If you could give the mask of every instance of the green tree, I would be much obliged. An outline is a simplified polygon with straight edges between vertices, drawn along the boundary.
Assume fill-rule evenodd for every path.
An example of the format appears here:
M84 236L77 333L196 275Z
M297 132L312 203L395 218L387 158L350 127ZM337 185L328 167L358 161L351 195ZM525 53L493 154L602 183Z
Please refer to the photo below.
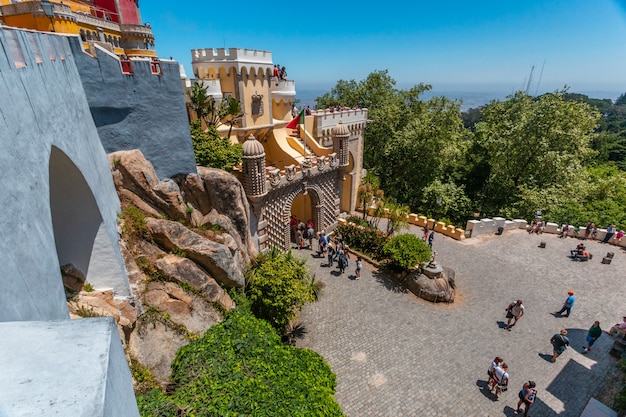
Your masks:
M200 121L197 120L191 123L191 129L192 143L197 165L221 169L228 171L241 162L242 158L242 144L232 144L230 139L221 137L214 126L210 126L207 130L203 132L200 127Z
M288 323L296 317L301 307L306 303L315 301L320 289L320 282L309 276L304 259L295 257L292 252L282 253L275 247L266 254L259 255L251 264L246 272L246 294L250 301L252 312L258 317L266 320L279 331L283 333Z
M208 88L197 82L195 82L188 94L192 108L196 113L197 118L204 121L207 127L218 127L222 124L229 124L229 129L228 136L229 138L233 127L237 124L239 119L243 116L241 109L241 103L233 97L228 97L218 102L213 96L208 93Z
M383 251L384 255L388 258L392 266L407 271L414 269L422 263L429 261L431 258L431 251L427 244L415 235L411 234L401 234L390 239L384 246Z
M526 218L542 206L532 208L519 202L523 195L551 190L555 198L566 198L564 192L569 184L579 183L583 166L591 160L595 153L590 146L598 116L588 104L564 100L564 91L558 91L535 99L521 92L512 95L506 101L490 103L483 111L483 120L476 125L476 140L485 153L485 160L489 166L489 175L480 196L483 211L491 215L502 214Z
M179 349L172 364L172 392L167 394L155 389L147 395L138 395L137 402L142 417L163 417L192 416L201 417L224 416L343 416L342 411L333 396L336 385L336 377L320 355L309 349L302 349L282 344L280 337L269 324L256 318L245 309L238 307L229 313L223 322L212 327L202 337Z

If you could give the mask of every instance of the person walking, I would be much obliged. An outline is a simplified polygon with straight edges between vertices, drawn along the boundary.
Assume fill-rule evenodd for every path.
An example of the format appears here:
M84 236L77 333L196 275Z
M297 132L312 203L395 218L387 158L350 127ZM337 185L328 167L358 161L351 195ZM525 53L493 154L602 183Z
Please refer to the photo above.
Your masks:
M504 362L502 357L496 356L489 367L487 372L488 376L488 380L487 385L488 387L497 382L494 382L494 369L498 367ZM481 387L481 389L483 388L485 387Z
M527 417L529 408L534 402L536 398L537 390L535 389L536 385L534 381L529 381L524 383L521 391L518 393L519 399L516 410L515 409L515 414L521 413L520 407L523 403L525 406L523 417Z
M356 266L355 275L357 280L359 280L361 275L362 265L362 260L361 256L357 256L356 262Z
M516 300L518 301L513 302L507 307L506 312L507 323L505 328L509 331L525 313L525 309L523 305L521 300ZM510 323L513 318L514 320L513 324Z
M495 400L497 401L500 393L506 391L508 386L509 378L508 370L508 366L504 361L500 365L493 369L493 373L492 384L489 390L495 390Z
M340 274L343 274L347 266L347 256L344 250L340 250L339 253L338 261L339 271Z
M568 338L566 337L567 333L568 333L566 329L562 329L558 334L553 335L550 341L553 347L553 355L549 362L554 363L557 357L559 356L566 350L570 343Z
M557 316L561 316L563 312L567 313L563 316L565 317L569 317L571 310L574 305L575 301L574 291L572 290L568 290L568 296L564 303L562 309L553 313Z
M327 250L328 266L332 268L333 262L333 260L336 252L335 245L332 240L327 244Z
M432 252L432 247L434 239L434 231L431 231L428 237L428 245Z
M595 321L589 330L587 335L586 337L587 345L583 347L583 353L585 353L589 352L591 347L600 336L601 336L602 332L599 321Z

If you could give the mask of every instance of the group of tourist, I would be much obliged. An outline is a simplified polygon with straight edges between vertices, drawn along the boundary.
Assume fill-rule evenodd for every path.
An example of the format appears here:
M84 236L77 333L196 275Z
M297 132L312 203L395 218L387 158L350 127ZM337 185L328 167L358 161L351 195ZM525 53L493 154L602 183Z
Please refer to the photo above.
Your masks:
M501 357L496 357L492 362L487 372L489 377L487 387L494 393L496 400L499 398L500 393L507 391L509 381L508 366ZM534 381L530 381L525 382L518 394L519 400L514 414L519 414L521 411L520 407L523 403L525 405L524 416L528 416L528 411L530 407L534 402L537 395L536 385Z
M305 223L298 219L292 215L290 219L291 241L296 244L298 249L302 249L307 248L312 249L313 245L313 240L315 236L314 223L310 219Z
M577 261L587 261L591 259L592 259L592 254L587 251L586 247L583 243L579 243L576 247L575 249L570 250L570 258Z
M286 80L287 78L287 74L285 66L280 67L282 66L275 64L273 70L273 78L282 80Z
M565 238L571 235L572 237L596 240L598 233L598 228L594 222L588 222L585 226L585 231L583 235L579 235L579 230L572 226L565 224L562 225L559 235L560 238ZM619 244L626 233L624 230L617 231L615 224L612 224L607 227L605 236L601 242L604 243L609 243L612 239ZM531 231L533 227L532 223L528 233L532 233Z
M507 391L509 381L508 366L499 355L492 362L488 370L489 379L486 386L495 396L496 401L502 392ZM527 381L518 394L519 398L515 414L521 413L520 405L525 404L524 416L526 416L530 407L534 402L537 395L536 384L532 381ZM558 333L554 334L550 340L553 350L550 362L554 363L559 356L564 352L570 344L567 329L561 329ZM525 315L525 309L521 300L517 300L510 303L505 309L507 322L504 328L509 331ZM595 342L603 333L599 321L594 321L586 334L586 343L583 347L583 354L588 353ZM575 302L575 293L572 289L567 291L568 295L560 309L552 314L556 317L569 317ZM626 338L626 315L621 323L615 324L606 334L610 336L617 334Z
M536 217L531 223L528 232L530 234L534 233L538 234L542 234L545 228L543 221L538 217Z
M350 253L349 247L344 242L340 234L335 235L333 238L323 232L321 232L319 236L319 244L318 257L322 257L327 256L328 262L327 266L332 267L335 261L339 270L339 274L343 274L349 265ZM360 279L360 272L362 269L362 260L359 255L356 260L356 266L355 275L356 279Z

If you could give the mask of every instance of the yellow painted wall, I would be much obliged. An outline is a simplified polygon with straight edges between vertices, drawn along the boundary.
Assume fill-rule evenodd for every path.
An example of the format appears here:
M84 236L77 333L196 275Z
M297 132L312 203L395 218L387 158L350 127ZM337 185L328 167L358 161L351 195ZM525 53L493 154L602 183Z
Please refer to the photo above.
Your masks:
M289 103L281 99L278 101L272 99L272 110L273 118L277 120L289 121L292 119L291 114L291 107Z
M299 220L303 221L305 223L309 220L313 220L312 211L312 204L311 200L310 195L299 194L295 198L291 210L291 214L295 216Z
M258 75L253 71L249 74L244 69L242 72L242 80L240 84L242 87L240 92L241 98L238 99L242 102L245 112L245 121L244 126L248 127L255 126L261 126L270 124L273 122L270 118L270 101L269 86L267 78ZM264 111L262 115L256 116L252 116L252 95L258 94L263 96L262 100Z

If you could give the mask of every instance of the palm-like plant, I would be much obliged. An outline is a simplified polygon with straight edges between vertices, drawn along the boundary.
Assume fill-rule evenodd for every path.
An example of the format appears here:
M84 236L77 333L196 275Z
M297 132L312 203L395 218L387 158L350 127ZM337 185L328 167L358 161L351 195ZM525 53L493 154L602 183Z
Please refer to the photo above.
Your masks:
M230 126L228 136L229 138L232 131L233 126L237 124L239 119L243 116L241 109L241 103L236 99L232 97L228 97L222 100L218 103L213 96L208 93L208 87L204 86L196 81L188 93L192 108L196 113L197 118L203 120L207 127L213 126L217 127L222 124L227 124Z
M388 217L387 230L386 232L387 236L391 236L402 229L407 227L408 223L408 215L410 211L409 207L395 202L389 202L388 200L387 205L388 212L387 210Z

